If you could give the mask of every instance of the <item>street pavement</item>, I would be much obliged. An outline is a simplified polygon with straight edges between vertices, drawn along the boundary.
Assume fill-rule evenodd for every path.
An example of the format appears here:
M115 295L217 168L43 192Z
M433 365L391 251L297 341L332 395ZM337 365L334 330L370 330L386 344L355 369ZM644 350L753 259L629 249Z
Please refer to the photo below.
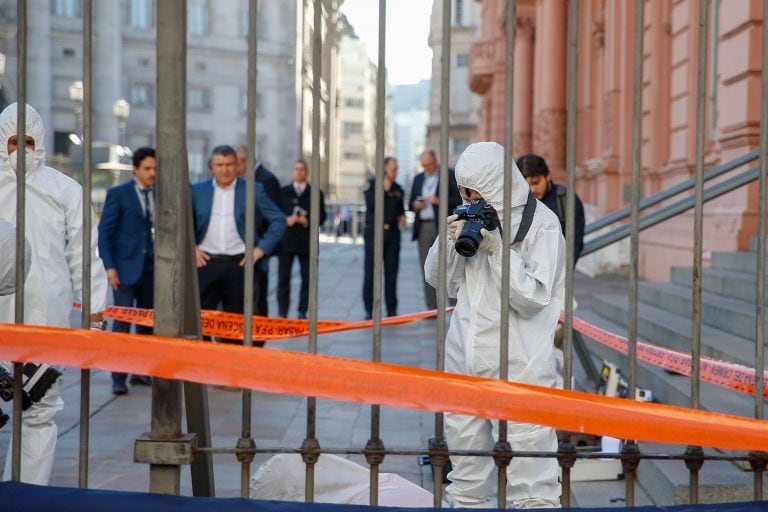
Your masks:
M151 387L131 386L128 395L112 396L110 372L93 371L91 380L89 488L146 492L149 488L149 467L133 462L133 446L136 438L150 429ZM363 246L347 239L327 238L321 245L319 262L318 315L320 319L357 321L365 318L361 297L363 270ZM253 391L252 399L253 437L258 448L298 448L306 435L306 398ZM370 406L319 399L317 403L316 435L323 448L363 448L370 437ZM73 487L78 485L80 370L68 369L64 376L63 396L66 408L57 415L59 437L51 485ZM382 328L382 361L401 365L435 369L437 320L429 319L403 325ZM434 437L434 413L381 407L381 437L387 448L426 449L429 437ZM209 410L213 447L233 448L241 433L242 397L241 392L215 387L208 387ZM416 246L406 231L403 236L398 283L399 314L424 311L421 273ZM318 353L369 361L372 357L373 329L366 329L318 336ZM229 497L240 495L240 467L234 455L213 455L216 496ZM417 457L388 455L381 467L381 472L393 472L432 491L431 469L419 465ZM268 343L266 350L307 351L307 337ZM623 506L607 501L611 494L623 494L623 482L600 483L600 506ZM277 262L273 257L270 274L270 312L276 313ZM295 317L299 278L297 265L294 270L290 316ZM0 461L4 458L10 438L10 422L0 433ZM182 470L182 495L191 495L190 471L185 466ZM586 282L576 288L587 294L579 297L580 304L588 304L593 285ZM271 456L257 455L252 471ZM363 456L347 457L364 465ZM583 492L590 496L590 488L582 485ZM11 404L0 404L9 413ZM580 275L579 281L593 281Z

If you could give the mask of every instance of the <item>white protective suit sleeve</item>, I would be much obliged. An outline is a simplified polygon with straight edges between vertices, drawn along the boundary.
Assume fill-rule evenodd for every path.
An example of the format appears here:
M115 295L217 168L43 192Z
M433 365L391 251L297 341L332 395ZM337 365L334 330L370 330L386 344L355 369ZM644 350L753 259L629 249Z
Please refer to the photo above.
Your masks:
M454 242L451 238L446 239L445 249L447 253L447 293L448 297L457 298L459 287L464 278L464 272L465 258L457 253L454 246ZM424 273L426 282L436 289L438 288L439 272L438 273L440 240L439 235L429 250L424 266Z
M74 300L82 301L82 264L83 224L82 220L83 196L79 193L66 207L66 245L64 251L65 258L70 269ZM106 309L107 292L107 276L101 260L98 254L98 230L92 210L91 213L91 312L96 313L102 312Z
M534 233L530 233L522 243L522 252L525 258L513 248L510 251L510 267L509 277L510 287L509 300L510 306L524 318L531 318L549 304L552 299L556 276L553 270L557 268L564 253L563 238L559 230L548 227L543 227ZM502 277L502 251L496 250L491 257L492 272L500 281ZM545 207L539 204L539 208Z
M16 231L14 226L10 223L0 218L0 296L9 295L15 293L16 251L15 252L16 240ZM25 274L28 274L29 270L31 254L29 243L25 239Z

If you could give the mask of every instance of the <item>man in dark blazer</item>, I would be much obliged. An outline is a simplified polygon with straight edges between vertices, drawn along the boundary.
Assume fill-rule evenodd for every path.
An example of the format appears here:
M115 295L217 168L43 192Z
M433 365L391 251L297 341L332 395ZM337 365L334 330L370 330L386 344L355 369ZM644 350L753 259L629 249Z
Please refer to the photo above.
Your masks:
M192 185L192 204L195 230L196 256L202 309L215 309L221 302L224 311L242 313L244 309L244 290L246 181L236 175L236 152L231 146L224 145L214 148L208 165L213 178ZM255 225L253 259L257 269L267 271L267 257L279 243L285 230L285 218L280 209L267 197L261 184L255 183ZM259 233L258 227L263 220L268 225L263 235ZM230 343L241 343L241 340L221 340Z
M422 273L429 249L437 238L437 217L440 200L439 193L439 181L440 173L436 153L432 150L425 150L420 157L420 163L425 171L415 176L412 185L408 210L415 211L415 217L413 227L413 240L417 240ZM449 216L455 208L462 203L453 170L449 169L448 174L448 210ZM427 309L437 309L436 290L424 281L424 292Z
M108 189L99 227L99 251L106 269L108 281L113 291L115 305L153 309L154 262L153 226L156 171L155 149L143 146L133 153L133 180ZM126 384L127 374L112 372L113 394L120 395L128 392ZM152 381L146 376L132 375L130 384L149 385ZM130 323L114 321L113 332L130 332ZM137 334L152 334L152 327L136 326Z
M298 257L301 274L301 284L298 307L298 318L303 319L307 318L309 278L309 258L310 232L309 228L311 188L308 182L308 168L305 160L298 160L293 166L293 182L289 185L282 188L280 205L286 217L287 228L282 240L281 246L278 256L279 265L278 290L277 294L280 317L287 317L290 304L291 271L294 259ZM319 224L322 225L326 219L326 215L323 192L319 191L320 202L319 213L320 211Z
M281 189L279 181L275 175L263 165L261 161L257 159L255 163L255 173L254 177L256 183L261 183L264 188L266 194L272 202L279 206L281 199ZM268 263L266 272L257 267L254 272L254 313L263 316L268 316ZM247 147L244 145L239 145L235 147L237 155L237 164L236 171L238 176L245 179L247 160ZM267 224L263 222L258 228L260 235L264 235L267 228ZM274 252L268 255L270 257L279 255L280 246L278 245Z

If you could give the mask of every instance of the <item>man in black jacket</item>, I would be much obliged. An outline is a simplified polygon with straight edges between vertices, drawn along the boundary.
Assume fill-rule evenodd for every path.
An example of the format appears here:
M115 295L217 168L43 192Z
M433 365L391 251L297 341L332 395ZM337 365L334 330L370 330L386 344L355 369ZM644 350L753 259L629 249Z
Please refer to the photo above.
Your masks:
M417 240L422 271L429 251L437 236L437 217L440 200L439 195L439 182L440 172L435 151L426 149L420 156L420 163L425 171L415 176L412 186L409 204L409 210L416 212L413 227L413 240ZM448 210L449 216L456 207L462 203L453 170L449 169L448 178ZM424 291L427 309L437 309L436 290L424 280Z
M516 163L519 169L527 181L534 196L552 210L558 217L563 235L566 235L565 225L566 221L566 197L567 187L553 183L548 166L544 158L536 154L531 153L519 158ZM574 267L582 251L585 226L585 217L583 205L577 194L575 200L575 210L574 214L575 236L574 247L575 245Z
M397 159L387 156L384 160L384 170L385 174L383 182L384 193L383 238L384 288L387 316L397 316L397 281L401 240L400 227L405 224L404 207L404 192L401 186L395 182L398 169ZM366 320L372 318L373 304L373 282L375 217L375 178L371 178L366 185L364 193L366 208L366 220L364 232L365 251L363 297L366 314Z
M290 289L291 271L294 259L298 257L302 278L298 308L298 319L306 319L308 306L310 232L309 228L311 189L307 182L308 174L307 163L303 160L298 160L295 164L293 170L293 183L281 189L280 206L286 216L287 227L281 243L281 249L278 256L279 265L278 288L277 296L278 300L279 314L283 318L287 317L290 304ZM320 214L319 225L324 223L326 216L323 194L320 190Z
M254 314L264 316L268 316L268 280L269 272L259 268L254 268ZM270 171L258 160L256 160L255 167L255 183L261 183L268 198L276 205L280 206L281 194L281 190L279 181L275 175ZM245 179L245 174L247 162L247 147L243 145L239 145L235 147L237 156L236 171L238 176ZM266 232L267 226L266 222L257 228L261 236ZM279 252L279 247L267 257L276 256Z

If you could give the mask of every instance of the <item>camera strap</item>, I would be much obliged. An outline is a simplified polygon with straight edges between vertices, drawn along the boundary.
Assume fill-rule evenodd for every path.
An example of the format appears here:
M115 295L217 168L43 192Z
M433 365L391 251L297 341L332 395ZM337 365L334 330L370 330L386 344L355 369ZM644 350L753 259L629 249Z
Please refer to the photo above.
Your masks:
M537 202L535 197L529 190L528 198L523 211L521 222L512 244L522 242L527 234L532 224Z

